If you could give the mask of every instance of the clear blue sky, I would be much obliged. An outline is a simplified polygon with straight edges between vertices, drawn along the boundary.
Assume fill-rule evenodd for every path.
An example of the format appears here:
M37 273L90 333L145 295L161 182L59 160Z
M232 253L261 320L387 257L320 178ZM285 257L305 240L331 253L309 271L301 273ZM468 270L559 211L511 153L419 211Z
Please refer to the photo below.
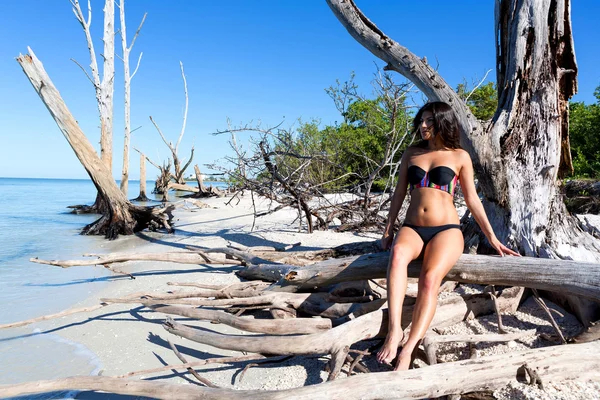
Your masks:
M384 65L352 39L322 0L200 1L150 1L130 0L126 3L128 36L132 36L144 12L148 12L147 20L132 52L131 63L133 69L139 53L144 52L141 66L132 83L132 127L142 127L133 134L132 143L157 161L165 160L170 154L147 117L153 116L170 140L176 141L181 128L184 100L179 61L184 63L188 84L190 106L186 133L180 148L180 157L187 157L191 145L196 147L195 163L212 163L230 153L227 138L210 136L211 132L225 128L227 116L236 124L261 120L265 126L285 121L283 126L290 126L298 119L319 118L323 124L332 124L341 118L324 90L338 79L345 81L353 70L362 92L368 95L376 64ZM98 114L92 85L71 58L88 67L89 57L83 31L73 15L69 0L0 1L0 176L13 177L88 178L86 173L14 58L30 46L43 63L51 78L92 143L98 147ZM432 1L427 8L414 1L386 0L357 0L358 5L384 32L420 57L426 56L431 64L439 63L439 72L453 88L465 78L469 83L482 78L495 64L493 0ZM600 0L578 0L571 3L576 53L579 67L579 92L573 100L593 103L593 91L600 83ZM123 127L122 62L116 59L114 175L119 177L122 163ZM92 0L92 27L96 49L102 49L103 0ZM131 178L139 177L137 153L132 152ZM148 178L153 179L157 172L149 166ZM120 54L120 36L115 46ZM488 79L496 80L492 71Z

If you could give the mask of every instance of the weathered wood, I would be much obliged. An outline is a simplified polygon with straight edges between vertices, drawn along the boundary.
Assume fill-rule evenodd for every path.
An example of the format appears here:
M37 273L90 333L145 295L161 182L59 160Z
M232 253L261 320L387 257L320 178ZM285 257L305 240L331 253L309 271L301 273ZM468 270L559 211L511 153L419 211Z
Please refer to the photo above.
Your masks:
M483 204L495 233L501 241L519 249L524 255L600 262L600 243L579 229L577 220L567 212L557 185L557 178L572 170L568 137L569 113L568 101L577 89L577 65L574 52L571 22L570 0L500 0L496 2L495 22L497 65L498 108L492 121L485 126L475 118L465 103L424 58L420 58L389 37L364 15L352 0L326 0L333 13L356 41L377 57L387 63L386 69L398 72L413 82L427 97L429 101L444 101L451 105L458 118L461 134L461 146L470 153L483 197ZM490 250L473 218L468 216L463 231L468 248Z
M224 298L218 299L196 298L176 298L167 300L147 298L101 298L101 302L112 303L121 303L130 304L143 303L148 306L153 305L188 305L199 306L222 307L238 309L254 308L278 309L295 314L299 312L311 315L337 319L350 314L361 315L379 308L384 304L385 300L368 301L362 298L362 303L347 302L355 299L345 299L332 296L327 293L291 293L266 291L256 296L230 299Z
M200 320L207 320L216 323L222 323L235 328L249 332L258 333L264 333L281 335L290 334L306 334L320 332L328 330L332 328L332 323L330 319L322 318L297 318L281 320L262 319L258 319L243 317L238 317L222 311L191 308L173 306L149 305L142 303L153 310L161 313L178 315Z
M536 333L536 330L529 330L513 333L490 334L470 335L439 335L431 333L426 334L422 341L422 344L425 350L428 364L431 365L437 364L437 358L436 353L440 343L457 342L465 342L471 344L479 342L506 342L522 338Z
M197 379L201 383L208 387L215 388L220 387L216 385L209 380L201 376L191 367L186 367L187 371ZM169 340L167 341L170 347L178 358L182 363L186 364L188 363L184 356L180 353L174 344Z
M169 182L166 189L168 190L172 189L180 191L186 191L194 193L199 193L199 188L194 186L191 186L186 184L182 184L174 182Z
M600 264L573 261L522 257L505 257L463 254L450 272L446 275L445 279L468 283L489 284L504 286L520 286L576 295L599 301L600 297ZM259 279L275 281L281 290L288 291L311 289L346 281L384 278L386 275L389 251L372 254L328 260L300 268L288 265L264 265L250 266L238 272L238 275L248 279ZM417 260L409 263L408 272L410 277L419 277L421 261Z
M423 345L455 342L475 343L482 342L506 342L519 339L528 336L537 334L535 329L527 330L518 332L502 334L476 334L468 335L470 334L456 335L426 335L423 341Z
M484 389L497 389L520 379L525 365L535 371L544 382L567 379L600 380L600 359L596 356L600 351L600 341L590 343L548 347L544 348L442 364L400 372L386 372L371 374L362 374L331 382L292 389L276 391L215 389L148 381L125 380L109 377L74 377L50 381L42 381L0 386L0 397L10 397L64 390L90 390L127 395L132 395L174 400L203 399L285 400L290 399L347 399L418 399L471 392Z
M109 305L108 303L102 303L97 305L88 307L75 308L66 310L56 313L33 318L21 321L14 322L0 325L0 329L10 328L24 326L36 322L58 318L69 315L77 313L90 312L105 307ZM144 294L137 291L137 293L133 293L126 296L123 298L135 298Z
M37 258L31 258L30 261L35 263L49 265L58 266L64 268L79 266L106 265L110 264L131 261L160 261L187 264L207 264L205 263L217 264L221 263L228 264L239 264L239 262L232 260L217 260L211 259L200 251L194 252L176 251L178 252L148 253L129 253L121 254L113 253L95 256L98 258L83 260L45 260Z
M107 306L108 304L104 303L93 306L77 308L68 310L62 311L58 313L46 315L21 321L10 323L0 325L0 329L12 328L17 327L28 325L32 323L58 318L69 315L76 314L74 313L90 312Z
M137 72L142 56L140 52L137 65L133 73L130 72L129 57L134 44L146 19L147 13L145 13L137 30L129 46L127 44L127 35L125 13L125 0L120 0L119 5L119 12L120 28L122 51L122 58L124 70L124 135L123 164L120 188L126 197L128 193L129 165L130 146L131 126L130 104L131 98L131 81ZM145 189L145 165L142 158L141 163L144 169L143 174L144 186L142 190L142 172L140 172L140 194L137 199L146 198Z
M318 333L300 336L250 336L228 335L196 330L176 323L169 323L164 327L171 333L185 337L191 340L221 348L258 353L287 355L292 354L315 354L336 352L359 341L387 334L387 310L378 309L367 314L353 314L347 317L334 321L334 328L324 333ZM462 297L451 297L440 300L430 328L440 328L449 326L465 319L492 312L495 307L485 294ZM408 326L412 319L413 306L409 304L404 304L402 315L402 326ZM499 297L501 302L510 302L521 290L507 289Z
M185 183L184 175L185 171L192 161L194 153L194 147L192 147L190 157L184 166L181 165L181 161L178 154L179 146L183 137L186 128L189 105L189 101L187 83L186 77L184 71L183 63L180 60L180 66L181 74L184 86L185 103L183 117L182 128L177 141L175 145L171 142L167 140L161 129L151 116L149 118L157 130L160 136L171 152L172 160L173 158L174 174L172 176L169 171L167 181L172 177L176 183L181 184Z
M176 370L204 366L210 364L231 364L249 361L254 361L256 364L262 360L267 361L278 361L287 358L287 356L267 357L257 354L253 354L251 355L245 355L233 357L219 357L206 359L182 364L173 364L151 369L134 371L115 377L118 378L126 378L134 376L144 375L147 376L151 374L172 370Z
M92 74L93 81L100 118L100 123L101 133L100 137L101 153L101 159L108 170L112 173L112 157L113 117L114 77L115 73L114 66L114 0L106 0L104 6L104 21L103 40L104 46L102 54L103 62L103 75L101 80L93 41L91 35L91 8L88 2L88 19L86 21L79 4L79 0L75 0L72 3L74 7L73 11L84 31L90 55L90 67Z
M144 154L140 153L140 192L137 198L133 200L136 201L145 202L151 200L147 197L146 182L146 167L145 163L146 159Z
M171 232L170 222L171 218L170 211L165 212L145 207L135 206L128 202L114 180L110 171L96 153L94 148L67 107L59 93L41 63L30 48L28 48L29 54L18 56L17 60L36 91L44 103L78 158L90 176L101 196L106 202L108 210L101 218L84 228L83 234L102 234L109 239L114 239L120 234L130 234L148 227L152 229L165 228Z

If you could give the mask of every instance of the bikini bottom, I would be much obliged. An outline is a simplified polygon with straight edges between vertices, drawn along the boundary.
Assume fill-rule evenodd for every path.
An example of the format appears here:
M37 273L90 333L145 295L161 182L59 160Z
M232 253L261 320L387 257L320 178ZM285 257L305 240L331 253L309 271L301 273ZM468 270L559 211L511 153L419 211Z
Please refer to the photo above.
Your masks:
M456 224L449 224L438 226L419 226L406 223L402 225L414 230L420 237L423 241L425 246L439 233L446 230L451 229L461 229L460 225Z

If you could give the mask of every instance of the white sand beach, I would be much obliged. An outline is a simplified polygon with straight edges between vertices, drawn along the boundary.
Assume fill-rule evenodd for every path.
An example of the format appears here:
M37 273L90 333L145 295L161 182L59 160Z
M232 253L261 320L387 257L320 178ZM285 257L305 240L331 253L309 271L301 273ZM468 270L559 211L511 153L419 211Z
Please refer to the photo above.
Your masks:
M175 212L175 234L144 233L134 237L123 237L113 242L105 242L98 253L158 252L184 250L186 245L221 247L233 242L248 246L277 246L302 242L295 250L312 250L334 247L341 244L378 239L377 233L356 234L317 231L311 234L300 232L295 210L285 209L254 220L251 196L244 196L238 204L225 205L229 198L214 198L203 200L209 207L201 208L189 201ZM51 332L73 342L79 343L98 357L98 365L93 373L105 376L114 376L181 363L169 346L168 340L175 344L183 356L190 362L221 356L238 356L242 354L203 345L171 335L161 325L166 316L135 304L111 304L92 312L80 313L35 324L30 327L38 332ZM115 268L133 274L135 279L121 276L112 278L101 292L96 293L74 307L84 307L98 305L101 298L118 298L134 293L164 293L175 288L166 282L195 282L214 285L225 285L241 281L234 273L240 267L225 265L196 265L141 261L115 264ZM212 364L196 369L200 375L220 387L240 390L247 389L271 390L297 387L325 382L327 375L324 368L328 357L316 355L291 358L283 362L251 367L240 380L245 363L237 363L230 365ZM515 382L493 393L496 399L600 399L600 382L578 381L544 382L545 390ZM553 329L541 310L531 298L523 304L515 314L504 316L504 325L512 331L525 330L537 327L538 331L553 334ZM473 320L465 321L445 329L446 334L471 333L497 333L497 316L490 315ZM482 356L520 350L542 345L536 335L510 343L477 345L477 355ZM152 374L145 374L127 379L159 379L189 385L195 384L195 379L188 374L165 371ZM463 343L455 343L441 348L439 353L444 362L468 358L468 346ZM562 316L556 319L566 335L571 336L583 329L574 317L562 311ZM245 334L227 326L175 317L185 323L219 332ZM78 394L78 398L124 398L121 396L83 392ZM364 361L373 372L390 370L376 364L371 356ZM266 200L256 203L261 210L270 206ZM458 290L480 290L481 288L464 286ZM35 370L31 372L31 380L36 380ZM338 379L347 379L343 372ZM63 271L58 267L55 274L59 274Z

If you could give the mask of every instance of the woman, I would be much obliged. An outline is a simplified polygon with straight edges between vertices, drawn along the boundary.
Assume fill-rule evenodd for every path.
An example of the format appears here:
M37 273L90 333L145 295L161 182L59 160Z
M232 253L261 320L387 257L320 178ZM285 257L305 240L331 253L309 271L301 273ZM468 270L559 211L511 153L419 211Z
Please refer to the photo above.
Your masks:
M466 204L491 245L501 256L505 254L519 255L503 245L495 236L474 186L472 162L468 153L460 148L458 123L455 114L448 104L441 102L432 102L424 105L418 112L413 121L414 131L419 131L423 140L405 151L401 160L398 183L392 199L388 220L381 243L384 250L392 248L388 268L387 284L389 315L388 335L377 356L378 362L391 363L396 357L398 348L404 338L401 322L401 312L407 284L407 265L422 254L423 260L418 286L418 295L414 309L410 334L396 361L395 370L407 370L411 362L411 355L425 334L433 318L436 309L438 292L442 280L454 265L463 251L464 245L457 212L453 203L453 197L457 182L460 181ZM393 241L393 226L407 192L407 186L410 191L410 203L403 225Z

